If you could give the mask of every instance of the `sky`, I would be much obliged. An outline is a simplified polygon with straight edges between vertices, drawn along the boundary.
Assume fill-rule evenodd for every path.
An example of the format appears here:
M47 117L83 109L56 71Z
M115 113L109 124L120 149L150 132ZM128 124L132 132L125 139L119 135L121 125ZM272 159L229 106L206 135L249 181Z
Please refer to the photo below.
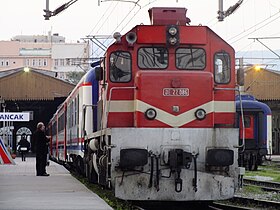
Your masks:
M184 7L188 9L187 15L191 20L191 25L197 25L201 24L209 27L227 42L232 45L239 56L246 57L252 57L251 51L267 51L269 50L257 41L250 38L273 37L280 37L280 0L244 0L240 7L232 14L220 22L217 19L218 4L219 0L118 0L79 0L64 11L56 16L50 18L50 20L44 20L44 14L43 10L46 6L46 0L0 0L1 11L0 16L0 40L8 40L17 35L47 35L49 31L65 37L67 42L76 42L89 35L111 35L117 31L124 34L135 25L140 24L149 24L148 8L161 6L168 7ZM280 38L260 39L266 46L273 50L280 49ZM49 0L49 7L51 11L70 0ZM224 0L224 11L234 4L239 0ZM267 57L278 58L272 53L267 53ZM138 1L138 4L130 3Z

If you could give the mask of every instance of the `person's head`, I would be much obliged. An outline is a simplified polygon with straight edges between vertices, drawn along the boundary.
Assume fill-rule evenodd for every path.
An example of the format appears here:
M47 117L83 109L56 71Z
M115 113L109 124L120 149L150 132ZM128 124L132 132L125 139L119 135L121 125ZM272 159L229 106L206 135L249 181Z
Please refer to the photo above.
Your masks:
M24 133L21 135L22 139L26 139L26 133Z
M43 122L39 122L37 125L37 129L40 130L44 131L45 129L44 123Z

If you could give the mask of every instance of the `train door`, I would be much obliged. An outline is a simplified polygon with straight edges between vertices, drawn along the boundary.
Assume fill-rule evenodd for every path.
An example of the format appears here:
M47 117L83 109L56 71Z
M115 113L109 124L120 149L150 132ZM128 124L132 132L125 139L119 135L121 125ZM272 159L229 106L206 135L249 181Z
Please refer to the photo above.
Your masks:
M244 114L244 125L245 139L247 140L251 139L255 139L257 134L256 131L256 124L255 119L256 119L254 115L252 114ZM243 132L242 118L240 117L239 123L240 127L240 139L242 138Z
M241 165L247 167L245 168L251 170L255 170L257 169L258 161L258 140L259 136L258 129L258 113L245 113L244 116L244 128L245 150L241 155ZM242 142L243 134L243 128L241 116L239 118L240 132L239 137L240 135L240 143Z

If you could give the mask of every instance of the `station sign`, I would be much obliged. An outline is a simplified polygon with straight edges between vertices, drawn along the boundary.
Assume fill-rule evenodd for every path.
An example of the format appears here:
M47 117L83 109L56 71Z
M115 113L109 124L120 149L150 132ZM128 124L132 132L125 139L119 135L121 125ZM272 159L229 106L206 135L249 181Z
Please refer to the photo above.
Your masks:
M29 114L31 113L25 112L0 112L0 121L11 121L15 122L20 121L25 121L25 122L30 120Z

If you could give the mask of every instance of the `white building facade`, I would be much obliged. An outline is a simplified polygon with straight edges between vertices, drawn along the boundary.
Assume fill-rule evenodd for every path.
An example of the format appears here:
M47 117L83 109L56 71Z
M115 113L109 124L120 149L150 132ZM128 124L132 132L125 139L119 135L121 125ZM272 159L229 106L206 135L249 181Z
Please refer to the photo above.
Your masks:
M31 67L44 70L48 70L57 72L57 76L62 79L66 79L68 72L77 71L87 71L89 68L88 60L89 54L89 46L88 42L76 43L66 43L65 38L56 34L50 35L45 36L39 35L35 36L31 36L23 35L13 37L10 41L0 41L0 71L10 70L12 69L24 67Z

